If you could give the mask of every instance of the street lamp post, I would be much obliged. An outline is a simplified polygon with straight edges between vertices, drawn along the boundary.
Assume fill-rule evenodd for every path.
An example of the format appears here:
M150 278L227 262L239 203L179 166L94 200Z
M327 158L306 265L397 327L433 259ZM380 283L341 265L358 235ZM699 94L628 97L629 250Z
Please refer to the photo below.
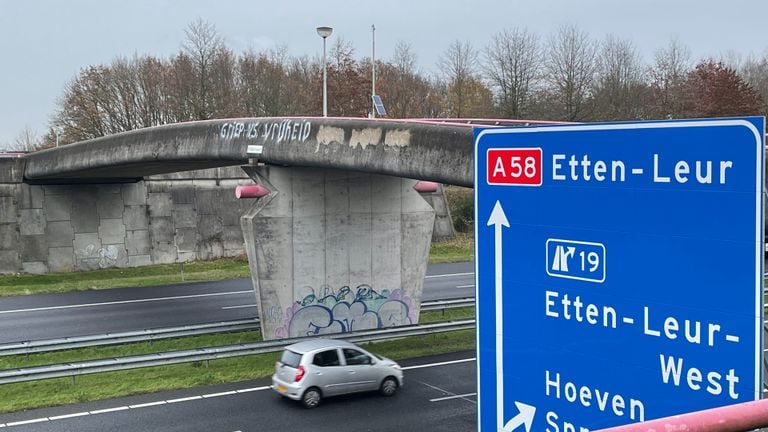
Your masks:
M332 33L333 29L330 27L317 27L317 32L319 36L323 38L323 117L327 117L327 76L326 53L326 40Z
M375 86L376 78L375 71L376 67L375 48L375 25L371 25L372 33L372 70L371 68L372 76L372 105L371 118L375 118L376 116L375 101L374 103L373 98L376 94Z

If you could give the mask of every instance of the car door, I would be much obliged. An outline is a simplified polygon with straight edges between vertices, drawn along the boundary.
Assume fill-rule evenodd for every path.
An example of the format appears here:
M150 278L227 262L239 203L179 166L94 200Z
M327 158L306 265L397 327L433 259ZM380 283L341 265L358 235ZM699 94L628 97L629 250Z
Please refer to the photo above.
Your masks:
M345 381L346 377L340 359L340 354L338 348L331 348L315 353L313 357L311 374L312 378L312 384L320 387L325 396L331 396L337 394L344 393L344 388L347 384Z
M343 348L342 350L345 363L344 369L347 375L347 381L346 392L356 392L361 391L374 390L378 388L378 375L376 370L373 366L374 359L368 354L353 348Z

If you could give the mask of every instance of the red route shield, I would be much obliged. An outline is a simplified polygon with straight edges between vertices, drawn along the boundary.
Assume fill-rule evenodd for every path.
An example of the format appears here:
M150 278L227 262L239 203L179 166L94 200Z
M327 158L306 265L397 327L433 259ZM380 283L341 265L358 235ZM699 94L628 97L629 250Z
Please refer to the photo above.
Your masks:
M540 186L542 183L542 148L514 148L512 149L488 149L487 156L487 173L486 177L488 185Z

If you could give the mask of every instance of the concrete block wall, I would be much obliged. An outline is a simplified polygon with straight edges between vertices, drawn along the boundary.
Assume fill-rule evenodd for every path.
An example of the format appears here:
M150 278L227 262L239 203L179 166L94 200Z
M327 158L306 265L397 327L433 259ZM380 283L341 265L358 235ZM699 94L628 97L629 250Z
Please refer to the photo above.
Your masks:
M432 241L435 242L443 241L454 238L456 234L446 196L445 197L443 185L438 185L438 190L433 193L421 193L421 196L435 209L435 223L432 235Z
M0 243L0 273L33 273L64 272L113 267L124 267L236 256L244 254L239 217L247 205L235 199L234 190L237 185L252 183L239 167L224 168L149 177L139 183L86 185L30 185L23 182L23 159L0 159Z

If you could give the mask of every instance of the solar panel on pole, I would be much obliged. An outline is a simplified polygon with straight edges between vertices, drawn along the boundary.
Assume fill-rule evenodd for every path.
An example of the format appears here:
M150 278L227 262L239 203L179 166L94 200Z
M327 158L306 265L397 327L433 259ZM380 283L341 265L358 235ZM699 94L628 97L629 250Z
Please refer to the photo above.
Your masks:
M378 95L373 95L372 97L376 113L379 116L386 116L386 111L382 100L380 96Z

